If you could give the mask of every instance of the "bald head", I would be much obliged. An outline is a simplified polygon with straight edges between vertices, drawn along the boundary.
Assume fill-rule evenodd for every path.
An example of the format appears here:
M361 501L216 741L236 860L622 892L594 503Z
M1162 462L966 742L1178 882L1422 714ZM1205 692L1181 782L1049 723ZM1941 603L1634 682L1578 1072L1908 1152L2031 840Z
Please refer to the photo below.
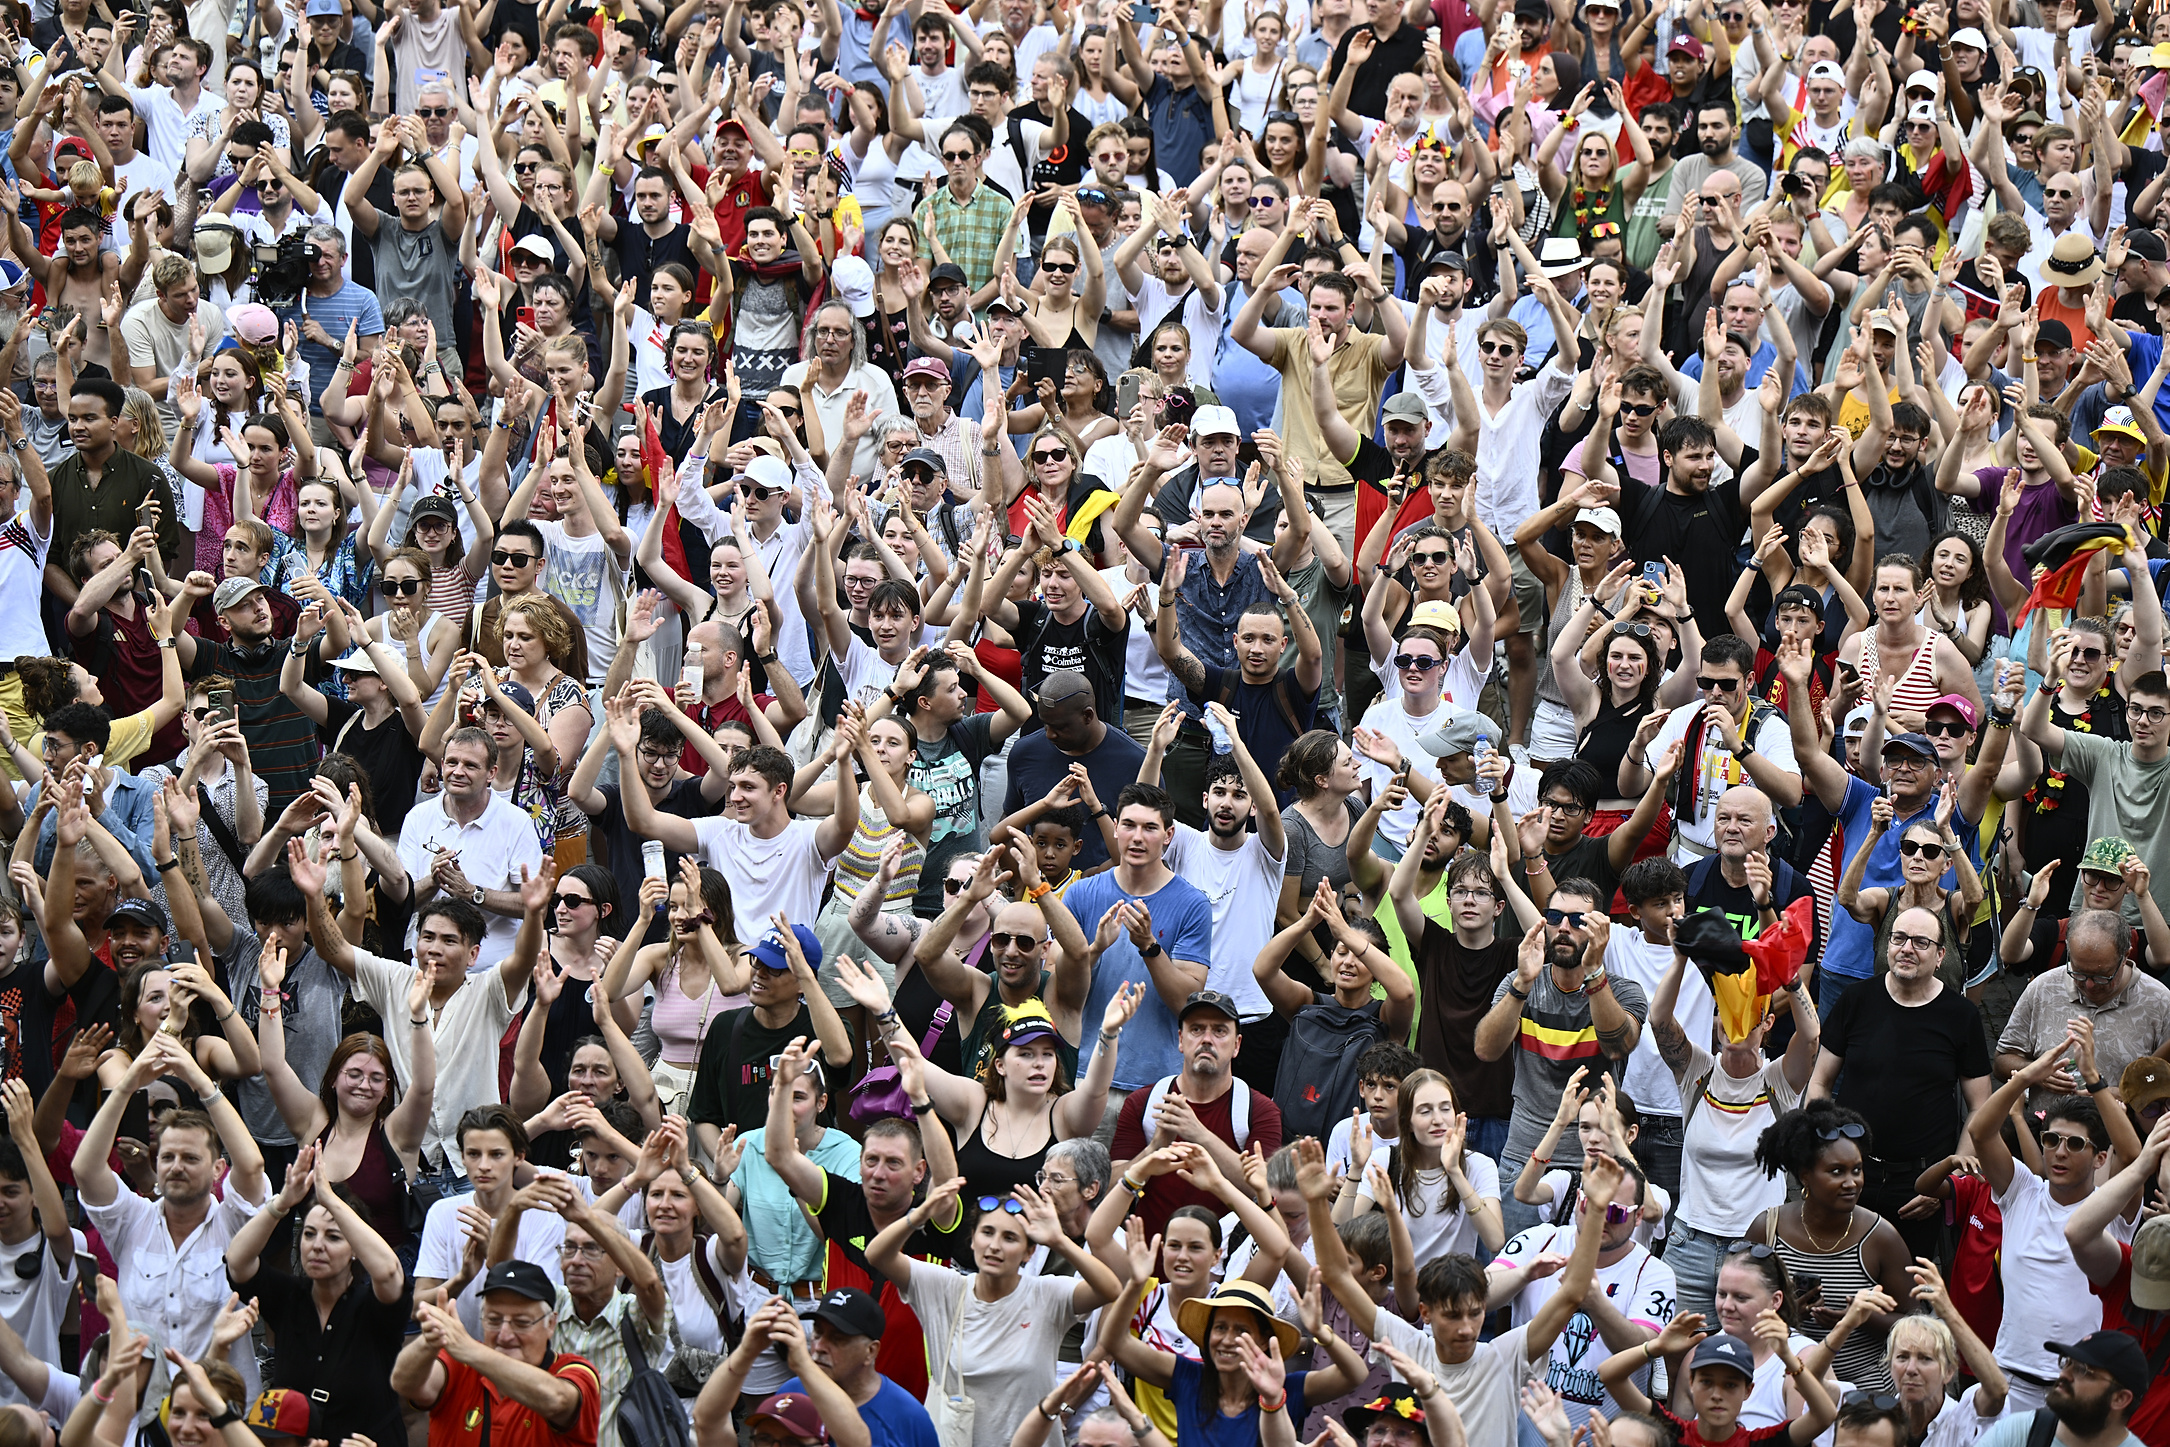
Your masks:
M1740 785L1725 790L1719 797L1715 811L1714 833L1719 855L1724 858L1738 860L1753 852L1766 848L1776 829L1769 798L1758 787Z

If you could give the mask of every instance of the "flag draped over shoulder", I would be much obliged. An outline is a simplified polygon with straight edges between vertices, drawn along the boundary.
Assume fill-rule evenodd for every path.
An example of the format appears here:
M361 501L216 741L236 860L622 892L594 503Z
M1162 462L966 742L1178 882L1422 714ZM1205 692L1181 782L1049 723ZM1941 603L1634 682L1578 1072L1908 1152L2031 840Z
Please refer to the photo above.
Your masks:
M2073 524L2056 529L2022 548L2022 556L2031 573L2036 566L2048 569L2034 584L2028 597L2010 620L2015 631L2036 608L2070 609L2077 604L2085 574L2096 553L2106 549L2118 554L2140 546L2123 525L2104 522Z

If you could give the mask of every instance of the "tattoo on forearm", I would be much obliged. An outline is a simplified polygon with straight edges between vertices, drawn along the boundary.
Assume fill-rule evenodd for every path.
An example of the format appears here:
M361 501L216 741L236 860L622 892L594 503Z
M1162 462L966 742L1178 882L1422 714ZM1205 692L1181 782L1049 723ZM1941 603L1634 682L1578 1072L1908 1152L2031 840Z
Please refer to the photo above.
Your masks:
M1690 1044L1686 1033L1671 1016L1653 1014L1650 1022L1662 1061L1670 1067L1676 1067L1690 1057Z
M1630 1041L1631 1031L1626 1025L1611 1029L1600 1027L1596 1033L1600 1044L1607 1056L1613 1058L1624 1058L1631 1049Z
M1206 673L1203 665L1189 650L1183 649L1169 665L1171 673L1193 694L1203 695L1206 687Z

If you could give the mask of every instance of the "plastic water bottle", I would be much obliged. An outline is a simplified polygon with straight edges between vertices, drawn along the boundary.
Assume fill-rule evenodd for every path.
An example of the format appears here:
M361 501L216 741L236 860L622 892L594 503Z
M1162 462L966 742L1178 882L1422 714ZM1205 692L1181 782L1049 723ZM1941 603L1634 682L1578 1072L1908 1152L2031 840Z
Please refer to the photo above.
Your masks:
M1212 712L1207 712L1204 717L1205 725L1211 739L1214 754L1233 754L1232 742L1226 726Z
M1477 773L1469 787L1472 793L1489 797L1493 791L1493 782L1484 775L1483 765L1495 755L1496 751L1489 738L1480 738L1470 752L1477 766Z
M681 680L691 691L693 702L697 706L701 703L705 681L705 672L701 649L697 644L689 643L685 651L681 672Z

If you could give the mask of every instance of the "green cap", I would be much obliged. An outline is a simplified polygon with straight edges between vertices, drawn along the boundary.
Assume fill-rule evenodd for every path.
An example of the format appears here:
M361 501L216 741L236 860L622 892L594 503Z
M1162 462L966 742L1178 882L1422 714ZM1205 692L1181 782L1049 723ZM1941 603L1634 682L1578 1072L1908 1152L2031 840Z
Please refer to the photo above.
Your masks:
M2096 872L2122 877L2124 863L2136 857L2137 851L2124 839L2113 836L2104 836L2091 842L2077 867L2084 872Z

